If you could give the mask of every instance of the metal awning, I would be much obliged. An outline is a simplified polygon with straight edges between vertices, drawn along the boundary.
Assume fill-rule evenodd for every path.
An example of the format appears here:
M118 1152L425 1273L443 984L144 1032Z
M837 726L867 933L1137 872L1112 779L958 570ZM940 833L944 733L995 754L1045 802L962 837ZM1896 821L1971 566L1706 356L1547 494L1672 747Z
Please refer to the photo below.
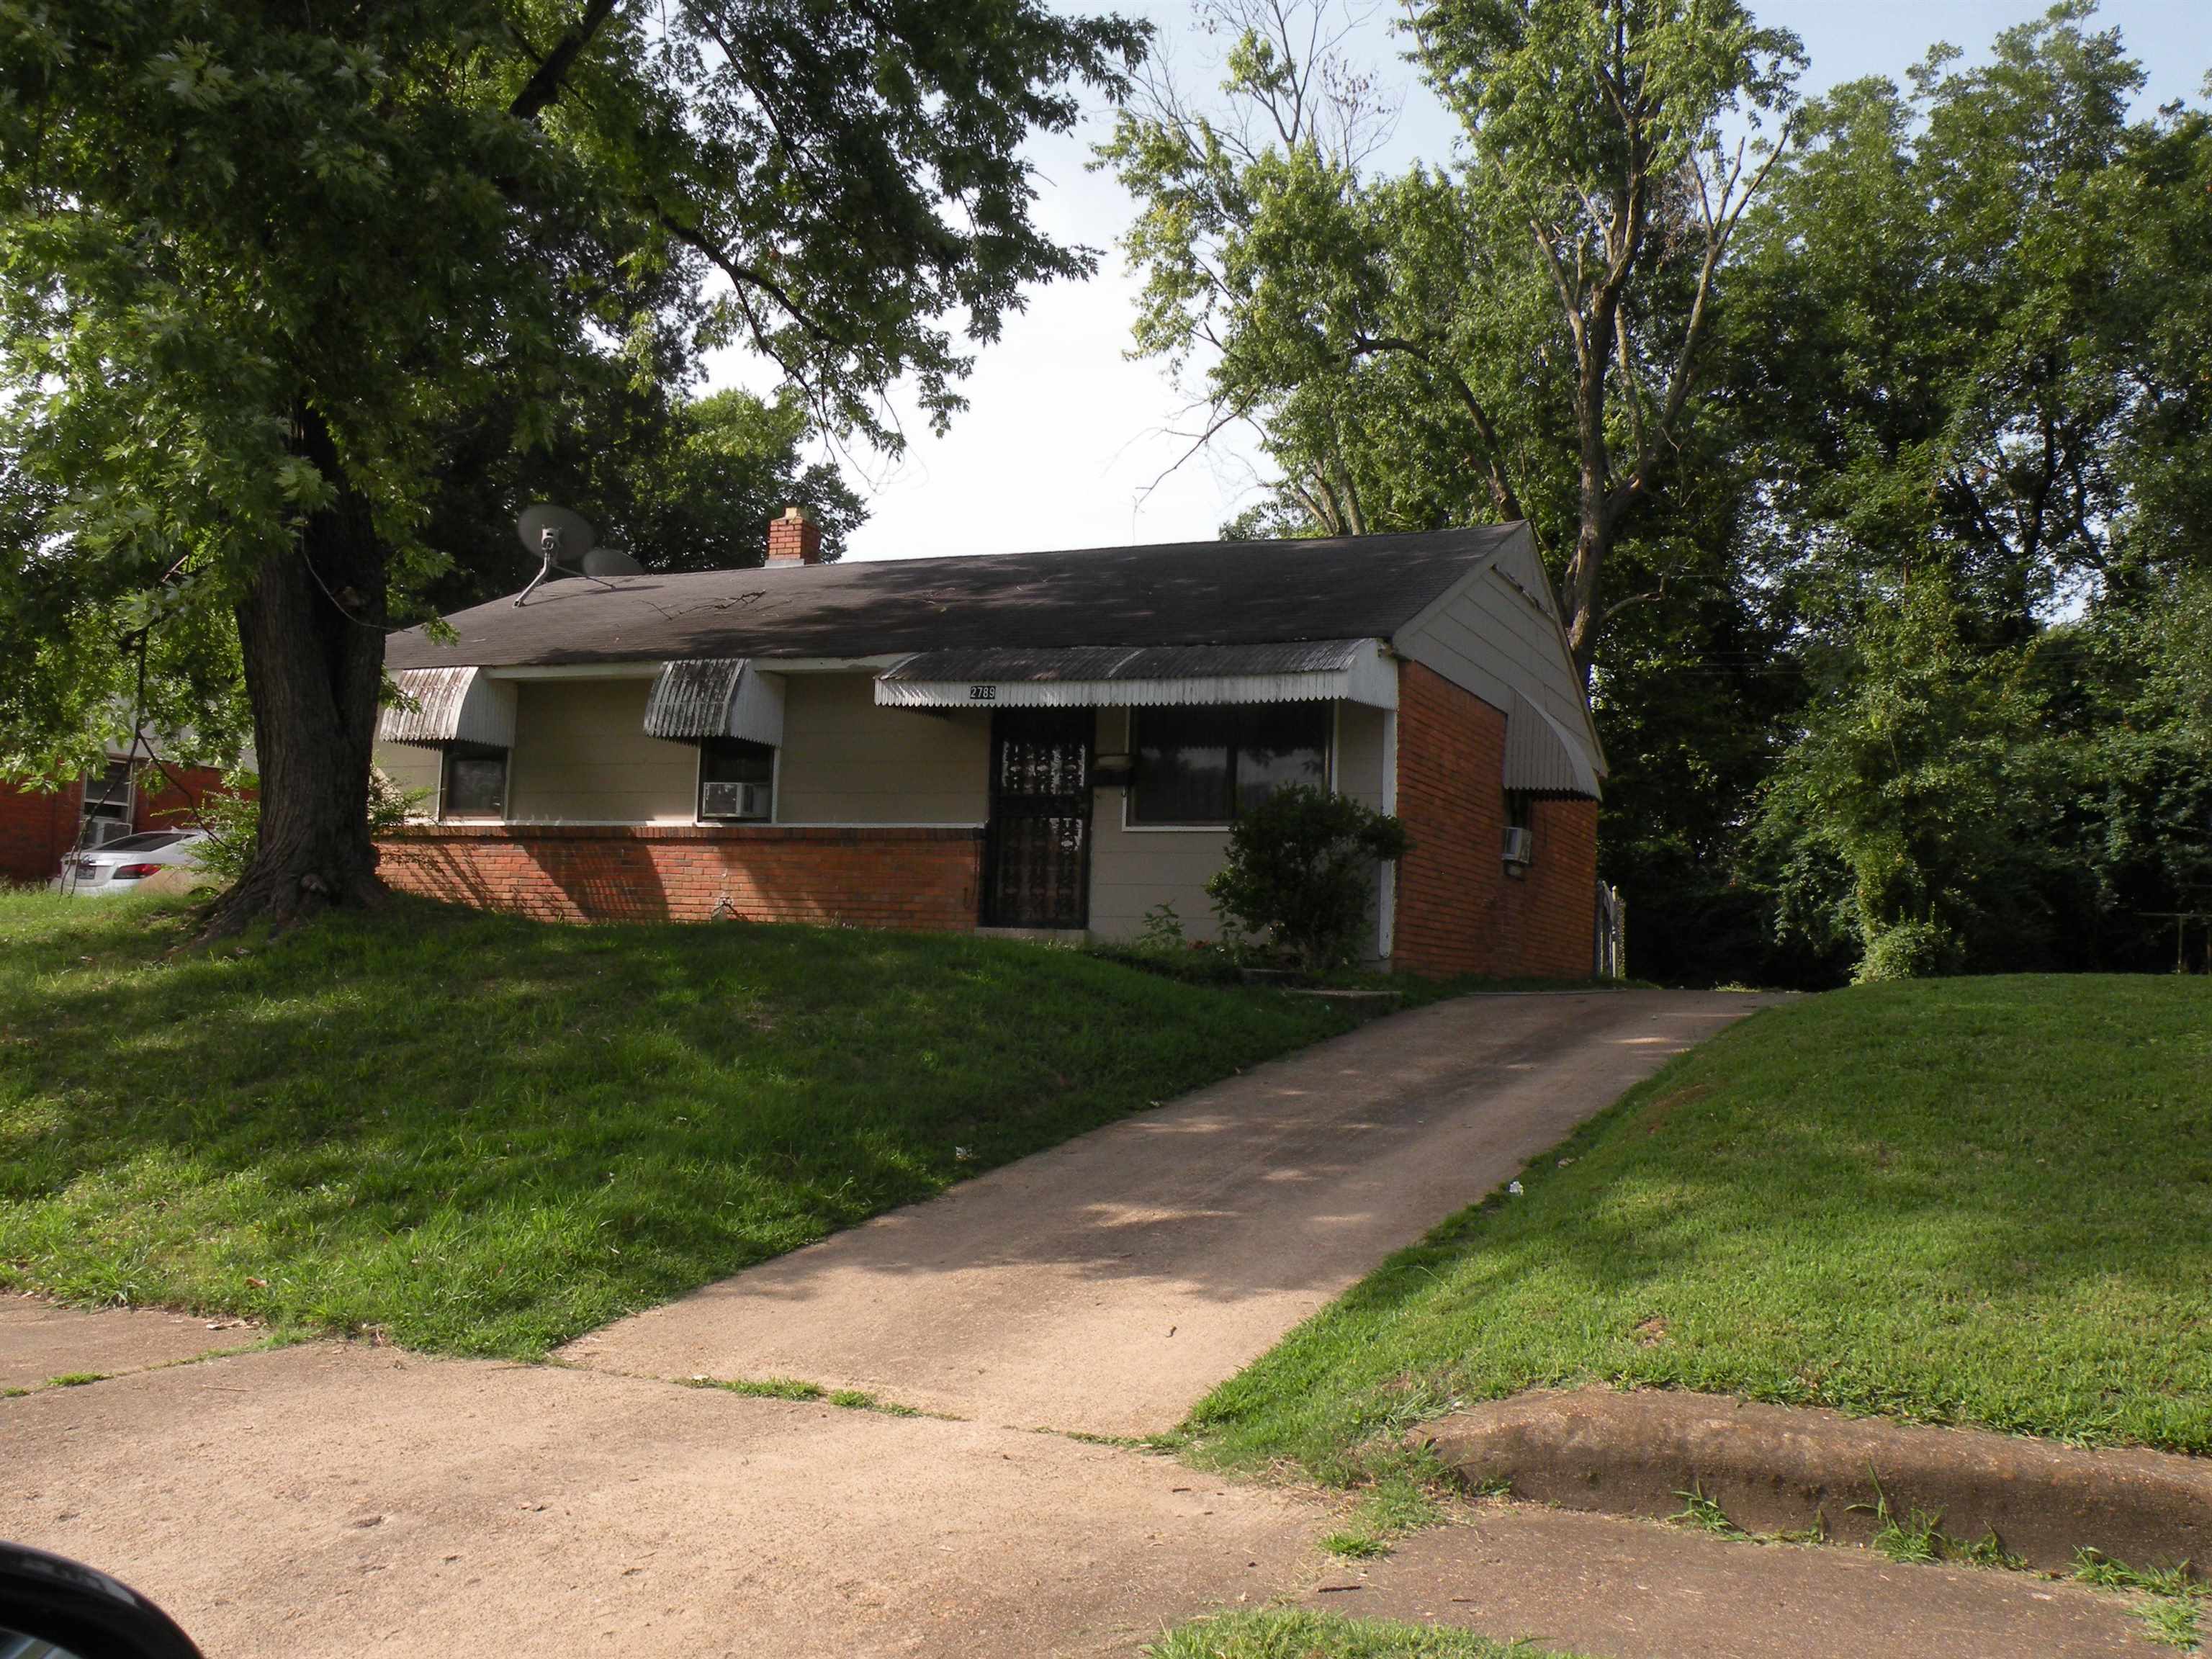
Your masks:
M883 707L925 708L965 707L1065 708L1122 707L1340 700L1392 709L1397 706L1397 673L1382 641L1371 638L1236 646L1082 647L1050 649L975 648L922 652L888 669L875 683L875 701Z
M1596 770L1578 738L1562 723L1517 692L1508 720L1504 760L1504 787L1510 791L1599 799L1601 792Z
M405 702L384 706L380 711L376 735L378 741L427 746L464 741L510 748L514 741L516 694L514 684L494 679L478 666L403 669L391 676Z
M662 665L648 695L643 724L646 735L664 739L690 740L727 736L777 746L783 742L783 693L781 676L753 670L746 659L705 659L668 661Z

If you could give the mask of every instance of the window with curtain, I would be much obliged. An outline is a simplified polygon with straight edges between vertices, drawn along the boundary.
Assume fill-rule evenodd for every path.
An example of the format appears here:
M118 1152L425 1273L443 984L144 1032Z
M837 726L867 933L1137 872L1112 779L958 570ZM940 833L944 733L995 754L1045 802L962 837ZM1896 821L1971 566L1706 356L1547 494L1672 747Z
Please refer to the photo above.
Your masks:
M1320 702L1292 703L1145 708L1133 712L1135 771L1130 798L1130 823L1146 825L1224 825L1265 800L1274 789L1292 783L1326 787L1330 705Z

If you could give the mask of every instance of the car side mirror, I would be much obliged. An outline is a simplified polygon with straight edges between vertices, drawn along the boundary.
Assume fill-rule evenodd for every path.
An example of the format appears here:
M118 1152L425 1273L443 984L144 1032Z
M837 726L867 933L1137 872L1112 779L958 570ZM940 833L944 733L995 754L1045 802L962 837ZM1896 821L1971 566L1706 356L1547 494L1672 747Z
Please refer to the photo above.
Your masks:
M65 1558L25 1546L0 1542L0 1659L203 1659L198 1650L183 1631L150 1600L104 1572Z

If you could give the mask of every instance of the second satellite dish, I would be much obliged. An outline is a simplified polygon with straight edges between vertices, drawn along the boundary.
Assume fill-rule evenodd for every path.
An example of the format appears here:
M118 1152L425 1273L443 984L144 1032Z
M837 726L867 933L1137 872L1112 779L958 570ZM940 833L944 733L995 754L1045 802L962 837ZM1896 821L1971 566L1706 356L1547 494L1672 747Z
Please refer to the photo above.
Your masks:
M594 547L584 555L580 567L584 575L604 579L643 574L642 567L630 556L622 550L606 547Z

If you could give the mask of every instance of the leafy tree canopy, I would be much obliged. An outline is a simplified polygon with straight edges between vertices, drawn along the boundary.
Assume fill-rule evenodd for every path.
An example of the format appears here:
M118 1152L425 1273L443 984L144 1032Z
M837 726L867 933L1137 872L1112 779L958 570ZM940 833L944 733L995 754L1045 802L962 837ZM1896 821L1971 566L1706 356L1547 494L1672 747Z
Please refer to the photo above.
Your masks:
M884 395L902 379L939 426L960 407L957 381L1029 283L1081 274L1091 256L1054 243L1033 226L1022 138L1071 124L1082 86L1117 92L1143 44L1140 25L1048 12L1033 0L398 0L308 9L258 0L78 0L0 10L0 434L10 535L0 579L0 629L12 661L38 653L33 684L0 690L8 754L57 759L119 694L118 639L156 623L147 650L165 680L156 708L191 709L192 677L234 661L248 693L264 790L260 851L218 923L374 896L374 853L362 824L384 633L451 570L456 547L433 527L481 516L496 486L453 476L459 447L520 475L577 432L576 397L635 398L662 440L609 513L626 533L682 535L678 560L706 556L671 493L702 477L734 488L731 446L748 422L789 416L672 400L703 350L740 344L777 365L798 404L830 431L896 448Z

